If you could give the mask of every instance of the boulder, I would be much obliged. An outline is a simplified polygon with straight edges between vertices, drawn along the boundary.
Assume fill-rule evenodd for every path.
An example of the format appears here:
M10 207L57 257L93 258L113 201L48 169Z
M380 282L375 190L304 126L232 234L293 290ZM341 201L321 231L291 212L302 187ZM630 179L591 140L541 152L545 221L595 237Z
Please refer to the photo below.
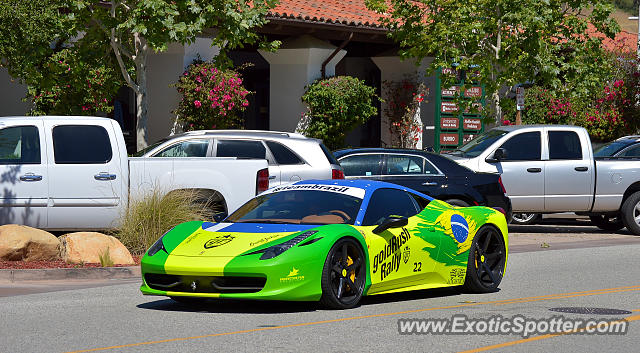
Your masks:
M0 226L0 260L17 261L43 261L59 259L58 250L59 241L54 235L48 232L27 226L12 224Z
M107 252L113 264L120 265L133 265L134 261L128 249L117 239L111 236L96 232L76 232L66 234L60 237L60 244L59 248L60 256L66 263L100 263L100 255L104 256Z

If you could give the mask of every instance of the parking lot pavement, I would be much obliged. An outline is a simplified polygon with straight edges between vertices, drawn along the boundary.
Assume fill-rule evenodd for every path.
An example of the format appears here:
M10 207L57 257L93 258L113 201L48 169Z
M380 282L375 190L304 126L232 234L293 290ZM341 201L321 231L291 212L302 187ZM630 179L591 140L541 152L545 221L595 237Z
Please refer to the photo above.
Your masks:
M48 280L9 282L0 282L0 297L7 297L21 295L52 292L74 290L88 288L93 288L132 283L141 283L139 278L134 279L117 279L95 280Z
M248 351L280 352L285 351L415 352L428 350L433 352L486 351L533 352L636 351L640 341L640 268L630 265L640 249L640 244L557 251L516 253L510 256L506 274L498 292L485 294L465 294L453 289L441 289L382 295L364 298L361 306L348 310L325 310L312 303L213 301L199 307L188 307L164 297L146 297L141 295L136 283L0 298L0 310L7 325L0 325L1 351L20 352L66 352L70 351L139 352ZM625 335L568 334L558 336L536 333L531 338L514 333L399 334L400 319L449 319L465 315L470 323L499 316L507 320L520 316L532 320L548 320L560 314L566 319L585 320L593 318L609 321L627 318L629 325ZM574 307L617 309L618 315L564 313L556 311Z
M509 251L513 253L535 251L545 251L580 248L609 246L631 244L640 244L640 236L633 235L624 229L617 232L610 232L601 230L587 222L571 220L565 220L561 222L546 223L539 225L529 225L525 226L513 225L509 225Z

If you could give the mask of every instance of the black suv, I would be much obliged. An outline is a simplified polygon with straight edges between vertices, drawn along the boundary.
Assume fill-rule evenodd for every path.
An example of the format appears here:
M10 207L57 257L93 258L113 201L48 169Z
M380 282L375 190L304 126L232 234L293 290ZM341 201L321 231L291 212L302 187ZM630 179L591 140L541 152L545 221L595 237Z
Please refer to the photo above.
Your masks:
M475 172L454 162L444 156L419 150L405 149L375 148L361 148L357 149L346 149L335 151L334 155L343 168L346 178L369 179L389 182L408 187L456 206L477 206L500 207L507 212L507 219L511 218L511 202L507 196L499 174Z

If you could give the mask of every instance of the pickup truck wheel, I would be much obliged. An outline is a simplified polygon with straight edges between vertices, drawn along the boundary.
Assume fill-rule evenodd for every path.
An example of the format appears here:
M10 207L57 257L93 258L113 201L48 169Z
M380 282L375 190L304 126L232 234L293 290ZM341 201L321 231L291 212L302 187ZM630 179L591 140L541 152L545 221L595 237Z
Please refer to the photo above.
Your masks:
M543 217L539 214L535 213L513 213L511 221L511 224L520 225L529 225L538 223L541 219Z
M628 197L623 204L621 210L621 214L624 225L632 234L636 235L640 235L640 192L636 192Z
M591 223L598 227L600 229L608 231L617 231L623 228L624 226L623 222L620 217L609 217L605 215L597 215L595 216L589 216Z

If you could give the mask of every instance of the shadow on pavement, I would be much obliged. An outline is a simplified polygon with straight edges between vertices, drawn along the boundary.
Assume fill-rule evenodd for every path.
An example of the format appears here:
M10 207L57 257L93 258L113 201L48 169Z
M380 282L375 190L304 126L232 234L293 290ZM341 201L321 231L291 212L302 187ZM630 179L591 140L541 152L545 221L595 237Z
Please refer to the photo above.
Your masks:
M538 233L561 234L577 233L590 234L614 234L634 236L624 228L616 232L602 230L589 224L582 225L568 224L570 225L547 224L541 224L537 225L509 225L509 232L520 233Z
M140 304L136 306L142 309L166 311L222 313L255 314L269 314L284 313L311 312L321 310L327 310L317 302L295 302L271 301L216 299L212 299L200 304L188 304L180 303L171 299L161 299ZM460 286L453 288L445 288L431 289L398 293L377 295L362 298L359 306L362 306L416 300L436 298L457 295L462 293Z

